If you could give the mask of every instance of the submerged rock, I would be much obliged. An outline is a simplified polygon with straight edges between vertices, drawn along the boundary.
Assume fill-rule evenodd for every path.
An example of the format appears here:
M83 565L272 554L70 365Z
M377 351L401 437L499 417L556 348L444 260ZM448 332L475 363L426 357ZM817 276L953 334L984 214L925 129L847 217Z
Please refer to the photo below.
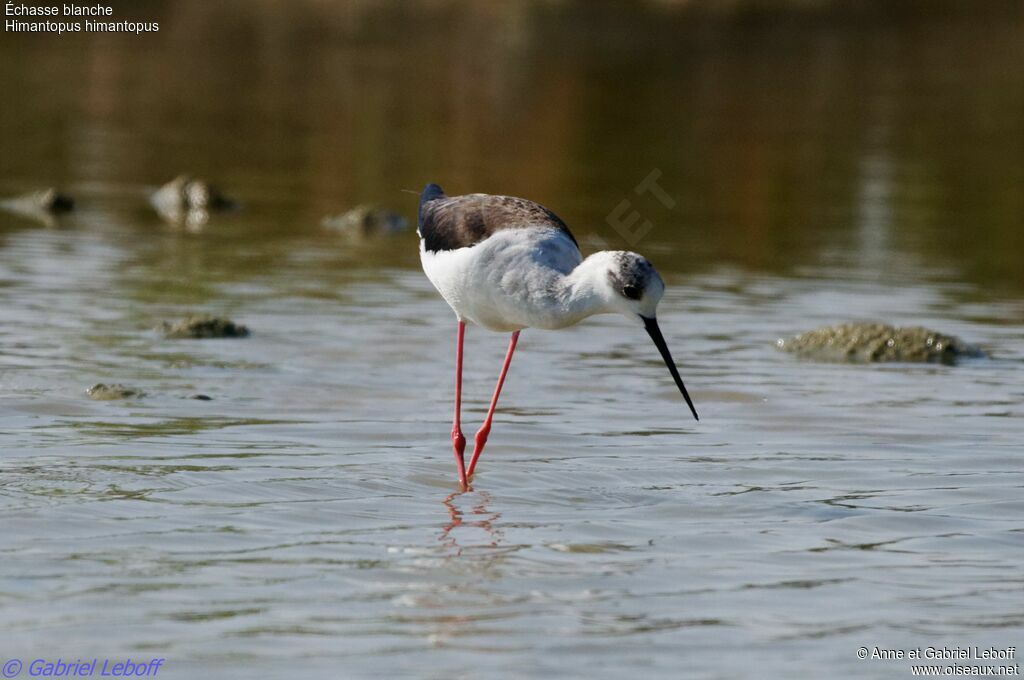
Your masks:
M367 204L358 206L342 214L325 217L322 221L322 225L326 228L357 236L387 235L401 232L407 230L409 225L406 219L398 213L376 206Z
M102 401L123 399L136 398L144 396L144 392L121 384L109 384L99 383L85 390L88 397L94 400Z
M71 211L74 207L74 201L70 196L61 193L56 189L51 187L2 200L0 200L0 209L43 222L48 226L52 226L55 222L54 217Z
M986 354L977 347L966 343L956 337L947 335L922 327L896 327L879 323L845 323L821 328L806 332L789 339L779 339L776 344L779 349L790 352L802 357L820 360L857 363L886 362L955 363L961 357L982 357Z
M37 212L45 212L51 214L57 214L71 211L75 205L72 198L65 194L60 193L57 189L50 187L0 201L0 206L12 211Z
M192 315L173 323L164 321L158 328L167 338L180 339L223 338L240 337L247 337L250 333L246 326L235 323L229 319L210 315Z
M228 198L215 187L208 182L185 175L180 175L155 191L150 198L150 202L159 215L166 220L175 224L183 224L191 228L201 228L208 220L211 212L225 211L237 208L237 202Z

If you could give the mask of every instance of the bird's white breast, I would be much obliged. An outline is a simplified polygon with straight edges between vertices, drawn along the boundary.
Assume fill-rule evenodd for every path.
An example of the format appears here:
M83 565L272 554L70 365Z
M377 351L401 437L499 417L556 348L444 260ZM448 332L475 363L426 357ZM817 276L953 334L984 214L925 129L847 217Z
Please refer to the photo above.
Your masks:
M420 249L422 266L428 278L460 318L495 331L512 331L527 327L553 328L565 325L558 320L559 293L561 281L582 261L578 248L567 235L557 229L539 228L535 229L512 229L499 231L474 246L442 251L426 251L421 240Z

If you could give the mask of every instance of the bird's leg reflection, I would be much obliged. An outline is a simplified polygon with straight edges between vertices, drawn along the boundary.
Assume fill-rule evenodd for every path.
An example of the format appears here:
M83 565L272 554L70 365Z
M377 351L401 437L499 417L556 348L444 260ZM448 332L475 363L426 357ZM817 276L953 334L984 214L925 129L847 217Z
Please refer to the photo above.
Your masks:
M456 499L469 491L458 491L450 494L442 501L449 513L449 520L444 526L438 539L457 556L462 554L463 547L452 532L456 528L464 525L468 527L476 527L484 530L490 538L487 547L495 548L499 546L504 536L503 530L494 525L501 517L501 512L492 512L487 505L493 500L488 492L478 492L477 501L472 507L470 520L464 519L464 511L456 507Z
M455 498L465 492L460 491L449 494L443 501L449 512L450 520L444 527L438 539L444 543L446 547L453 549L456 555L461 555L461 549L455 537L451 535L451 531L462 524L462 511L457 508L454 503Z

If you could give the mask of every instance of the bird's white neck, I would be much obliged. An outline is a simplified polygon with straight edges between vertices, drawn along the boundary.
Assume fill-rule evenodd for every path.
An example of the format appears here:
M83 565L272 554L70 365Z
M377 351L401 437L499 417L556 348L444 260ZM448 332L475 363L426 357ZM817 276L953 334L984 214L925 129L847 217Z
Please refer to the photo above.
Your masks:
M567 274L559 277L555 284L559 293L555 298L557 306L557 320L549 327L558 328L572 325L592 315L618 312L612 305L611 290L608 281L608 257L603 251L589 256Z

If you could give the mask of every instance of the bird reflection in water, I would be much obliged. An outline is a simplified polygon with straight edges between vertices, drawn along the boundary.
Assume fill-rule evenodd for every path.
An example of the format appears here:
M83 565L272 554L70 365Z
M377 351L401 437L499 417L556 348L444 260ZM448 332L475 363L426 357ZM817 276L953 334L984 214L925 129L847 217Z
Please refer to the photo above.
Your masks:
M438 538L456 556L462 555L463 548L453 531L460 527L473 527L481 529L486 533L490 540L485 543L466 546L468 548L483 547L498 548L504 536L504 530L494 525L501 517L501 512L492 512L488 507L492 499L490 494L486 492L476 492L477 500L469 512L469 518L465 517L465 512L456 506L456 499L472 491L457 491L448 495L443 502L448 511L450 520L445 524Z

